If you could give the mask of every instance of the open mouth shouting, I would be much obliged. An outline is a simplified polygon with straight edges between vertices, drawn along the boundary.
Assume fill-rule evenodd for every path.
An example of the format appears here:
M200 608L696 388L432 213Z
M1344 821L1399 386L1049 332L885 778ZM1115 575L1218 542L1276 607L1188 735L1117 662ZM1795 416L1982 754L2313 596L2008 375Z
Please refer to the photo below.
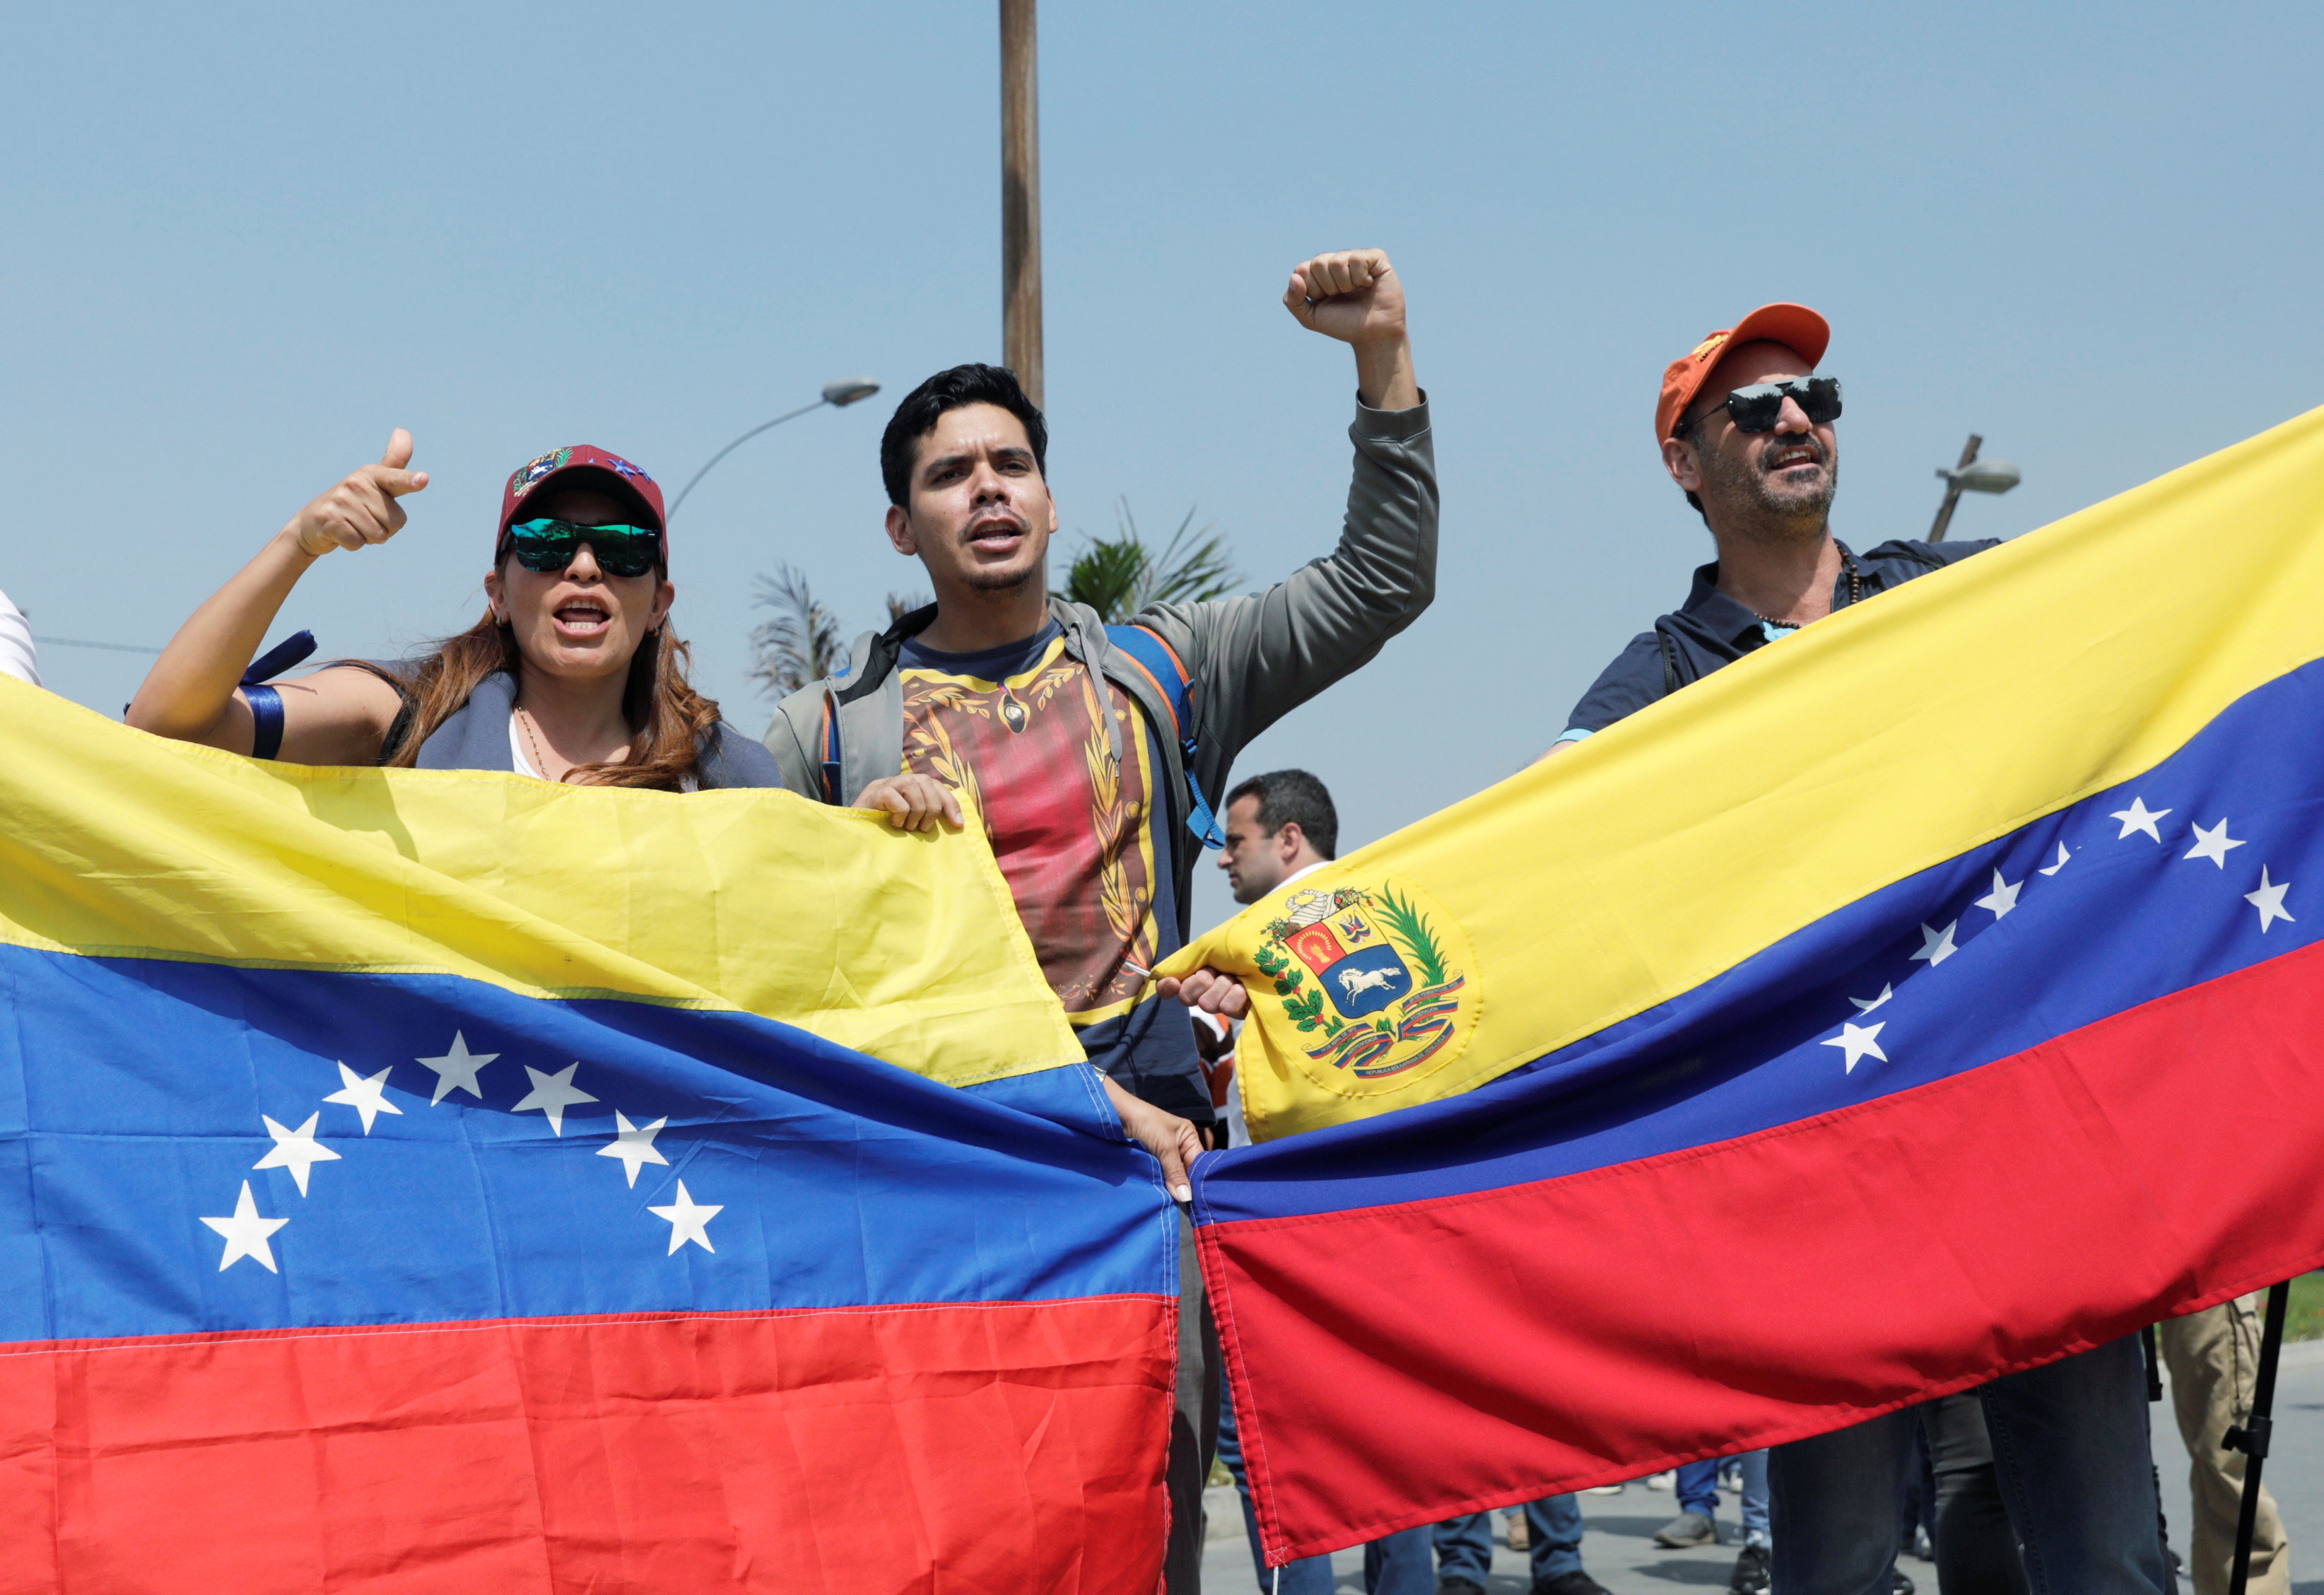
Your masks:
M1029 529L1027 521L1010 510L990 509L981 514L969 524L963 535L964 544L981 556L988 558L1005 558L1021 546Z
M593 598L582 597L567 600L552 612L559 635L574 638L595 637L602 635L610 627L611 613L604 601Z

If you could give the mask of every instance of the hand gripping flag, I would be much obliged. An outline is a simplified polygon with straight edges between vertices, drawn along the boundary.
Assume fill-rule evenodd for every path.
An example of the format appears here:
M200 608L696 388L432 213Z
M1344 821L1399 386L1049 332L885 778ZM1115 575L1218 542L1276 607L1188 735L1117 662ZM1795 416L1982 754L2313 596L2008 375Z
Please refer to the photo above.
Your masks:
M2047 528L1831 617L1475 798L1308 876L1172 960L1235 969L1255 989L1238 1062L1255 1128L1314 1132L1201 1159L1195 1179L1198 1231L1269 1560L1306 1555L1420 1523L1811 1434L2092 1346L2324 1262L2324 410Z
M978 835L918 838L778 793L674 794L555 787L510 775L297 769L163 743L0 680L0 1590L237 1591L1153 1590L1159 1568L1175 1347L1176 1222L1151 1159L1126 1143L1047 990Z

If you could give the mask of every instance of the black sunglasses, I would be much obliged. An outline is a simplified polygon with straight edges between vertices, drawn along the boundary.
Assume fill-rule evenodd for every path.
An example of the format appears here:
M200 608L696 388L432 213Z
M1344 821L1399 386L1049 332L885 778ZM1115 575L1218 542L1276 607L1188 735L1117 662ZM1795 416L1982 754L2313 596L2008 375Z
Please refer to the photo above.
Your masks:
M1835 376L1812 376L1747 385L1731 391L1722 403L1736 428L1744 433L1761 434L1774 431L1786 396L1795 401L1811 424L1822 425L1837 419L1842 413L1840 385ZM1697 415L1697 426L1720 405Z
M583 543L589 544L598 567L610 576L636 577L652 572L660 558L660 533L653 528L623 524L591 526L549 517L511 524L503 540L503 553L512 550L521 566L535 572L558 573L567 570Z

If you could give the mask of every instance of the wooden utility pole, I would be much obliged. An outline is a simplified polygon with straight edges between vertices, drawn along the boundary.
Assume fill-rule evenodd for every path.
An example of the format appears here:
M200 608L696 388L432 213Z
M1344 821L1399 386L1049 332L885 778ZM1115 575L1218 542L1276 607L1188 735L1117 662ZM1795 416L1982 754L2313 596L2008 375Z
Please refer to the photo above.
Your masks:
M1001 42L1003 264L1003 363L1013 370L1036 406L1044 404L1038 111L1038 51L1035 0L1000 0Z

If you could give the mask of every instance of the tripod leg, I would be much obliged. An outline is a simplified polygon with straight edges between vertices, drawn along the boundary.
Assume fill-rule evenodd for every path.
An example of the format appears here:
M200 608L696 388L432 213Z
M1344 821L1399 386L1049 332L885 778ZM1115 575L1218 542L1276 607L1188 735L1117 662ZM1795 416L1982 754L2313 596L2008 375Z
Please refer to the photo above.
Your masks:
M2229 1428L2222 1444L2245 1452L2246 1462L2229 1590L2231 1595L2246 1595L2264 1463L2268 1451L2272 1427L2272 1406L2289 1294L2289 1281L2274 1284L2268 1293L2252 1409L2246 1424Z

